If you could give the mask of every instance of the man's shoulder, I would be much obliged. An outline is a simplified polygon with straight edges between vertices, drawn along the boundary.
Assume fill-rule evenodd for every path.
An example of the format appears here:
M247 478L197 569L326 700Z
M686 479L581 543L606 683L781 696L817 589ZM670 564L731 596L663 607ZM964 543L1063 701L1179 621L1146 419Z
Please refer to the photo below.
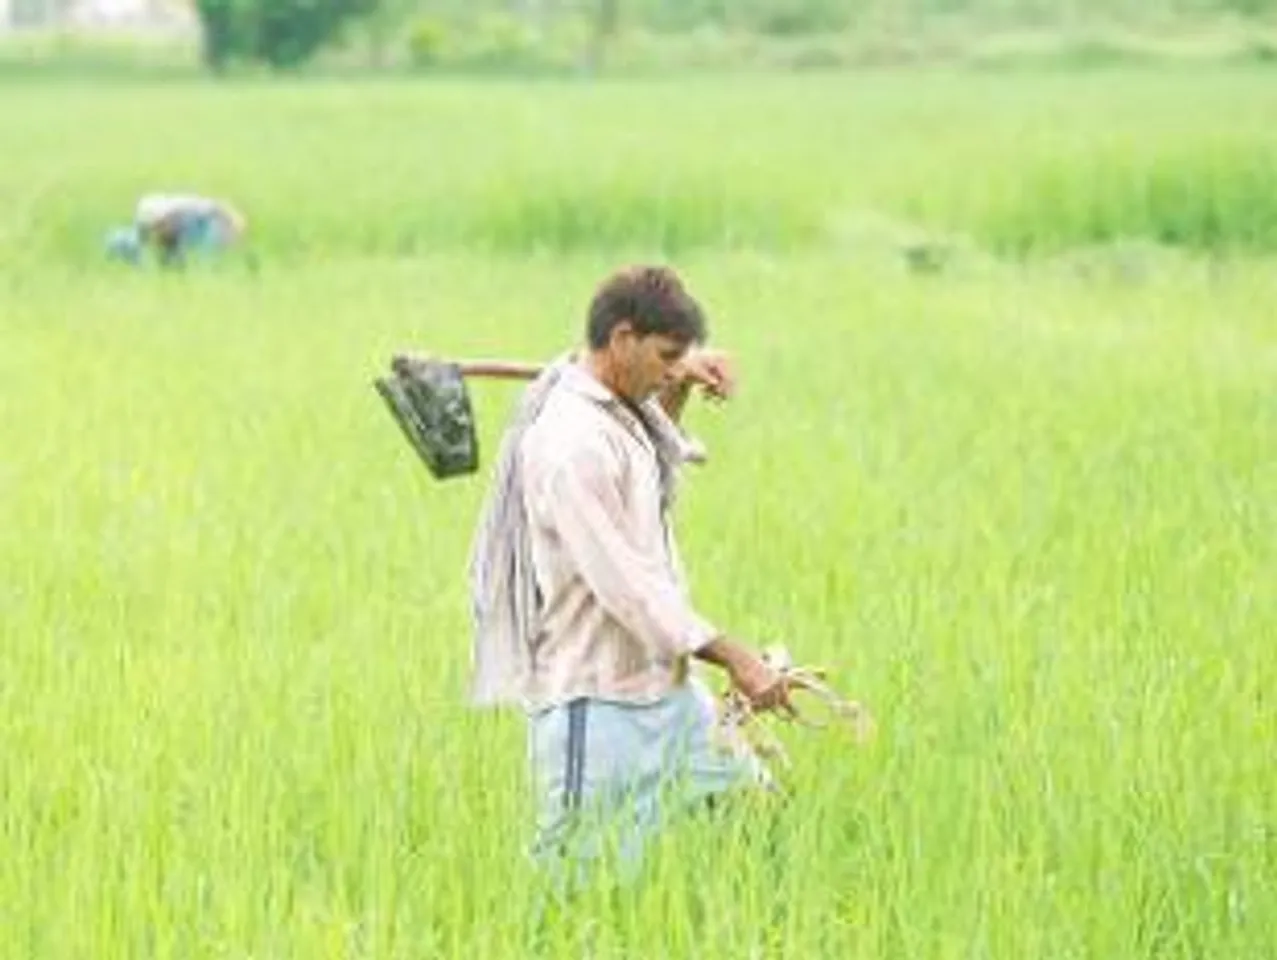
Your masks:
M603 434L609 421L608 413L594 400L573 389L560 385L552 389L533 425L536 429L545 430L575 429L590 435Z
M590 400L573 391L557 389L547 398L543 408L524 434L521 444L521 454L525 461L543 468L552 464L568 462L577 458L601 455L614 457L615 451L607 433L607 414Z

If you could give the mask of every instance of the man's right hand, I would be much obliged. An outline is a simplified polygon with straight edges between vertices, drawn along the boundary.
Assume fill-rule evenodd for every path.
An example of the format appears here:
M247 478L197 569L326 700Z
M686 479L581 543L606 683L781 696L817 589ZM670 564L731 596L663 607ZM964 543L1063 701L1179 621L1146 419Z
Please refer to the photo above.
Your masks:
M789 697L790 684L780 673L754 654L749 654L728 671L733 684L748 700L754 710L761 711L781 710L791 716L797 716Z
M790 684L780 673L744 646L721 636L707 644L696 653L699 658L722 667L727 673L734 687L744 695L756 711L782 710L792 717L797 714L789 699Z

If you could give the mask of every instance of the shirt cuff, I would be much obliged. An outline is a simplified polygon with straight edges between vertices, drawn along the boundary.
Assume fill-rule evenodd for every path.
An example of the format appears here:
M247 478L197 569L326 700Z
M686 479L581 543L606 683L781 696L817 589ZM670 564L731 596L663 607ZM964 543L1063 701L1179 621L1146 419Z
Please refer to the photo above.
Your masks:
M692 622L685 632L682 641L683 652L687 654L695 654L715 639L722 635L722 631L717 628L712 624L698 617L694 617Z

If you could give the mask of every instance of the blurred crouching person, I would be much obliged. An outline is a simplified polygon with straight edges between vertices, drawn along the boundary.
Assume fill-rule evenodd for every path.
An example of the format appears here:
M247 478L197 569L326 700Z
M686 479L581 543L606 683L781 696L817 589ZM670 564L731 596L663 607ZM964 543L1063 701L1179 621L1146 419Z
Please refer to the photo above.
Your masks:
M242 244L247 228L247 219L241 211L227 201L194 194L169 194L151 193L139 198L131 226L114 228L108 234L106 243L108 256L135 264L139 263L148 248L153 250L160 264L167 267L183 266L191 253L215 255Z

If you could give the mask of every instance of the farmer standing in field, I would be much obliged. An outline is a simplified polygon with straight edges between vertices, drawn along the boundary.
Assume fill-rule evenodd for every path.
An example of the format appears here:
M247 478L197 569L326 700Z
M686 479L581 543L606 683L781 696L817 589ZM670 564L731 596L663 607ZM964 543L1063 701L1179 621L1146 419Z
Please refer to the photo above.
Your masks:
M735 384L727 356L701 347L707 333L701 308L671 269L642 266L619 270L601 284L589 305L585 348L552 364L528 388L503 442L470 560L476 633L473 697L477 704L522 703L528 715L530 756L538 808L534 855L541 864L561 866L560 856L581 864L603 852L601 830L580 830L584 816L597 829L610 819L625 826L621 856L633 866L645 836L671 813L759 783L755 767L712 746L713 703L688 671L693 659L716 665L759 710L790 708L788 683L753 652L697 613L687 598L669 518L678 470L691 451L675 423L693 386L718 399L729 397Z
M165 266L181 266L190 251L219 252L241 243L247 228L247 220L241 212L227 201L191 194L169 194L151 193L139 198L132 226L114 228L107 236L107 252L111 256L137 264L145 247L150 246L156 250L160 263Z

